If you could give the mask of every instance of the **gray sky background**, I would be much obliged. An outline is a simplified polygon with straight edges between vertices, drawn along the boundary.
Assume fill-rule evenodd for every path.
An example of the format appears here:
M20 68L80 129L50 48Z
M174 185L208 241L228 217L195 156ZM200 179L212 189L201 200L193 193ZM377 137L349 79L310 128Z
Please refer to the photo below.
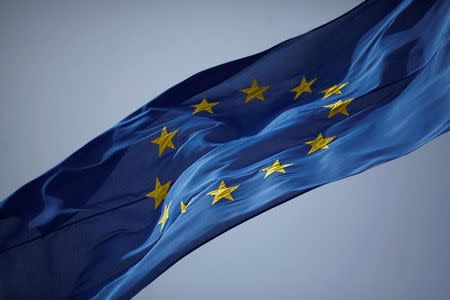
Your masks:
M0 1L0 198L5 197L25 183L44 172L84 144L169 87L203 69L264 50L284 40L312 29L340 15L358 4L358 0L235 1L32 1ZM293 200L241 225L202 247L178 263L138 295L134 299L306 299L310 300L337 299L411 299L450 299L450 200L448 196L450 136L445 134L412 154L351 178L327 185Z

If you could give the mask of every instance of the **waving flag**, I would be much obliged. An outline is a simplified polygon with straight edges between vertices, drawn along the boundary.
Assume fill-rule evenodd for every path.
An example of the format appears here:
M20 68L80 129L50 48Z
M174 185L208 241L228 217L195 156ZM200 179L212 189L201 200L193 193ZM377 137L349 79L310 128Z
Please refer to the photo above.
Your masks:
M406 154L447 131L450 125L450 47L449 40L450 2L446 0L426 1L414 0L369 0L333 22L255 55L221 65L199 73L168 90L83 147L57 166L24 186L0 203L0 299L128 299L191 251L231 228L271 208L319 186L359 173L371 167Z

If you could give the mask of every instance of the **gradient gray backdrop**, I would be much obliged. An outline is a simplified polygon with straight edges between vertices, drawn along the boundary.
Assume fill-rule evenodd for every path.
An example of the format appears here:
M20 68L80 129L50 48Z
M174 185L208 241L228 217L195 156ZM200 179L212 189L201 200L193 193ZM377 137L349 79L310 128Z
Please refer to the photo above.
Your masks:
M212 66L258 52L286 39L305 32L334 18L358 4L361 0L233 1L69 1L23 1L11 0L0 4L0 199L62 160L75 150L166 89L196 72ZM373 169L360 175L319 188L270 211L234 229L202 247L178 263L138 295L135 299L306 299L310 300L327 299L406 299L450 299L450 222L449 171L450 135L445 135L408 156Z

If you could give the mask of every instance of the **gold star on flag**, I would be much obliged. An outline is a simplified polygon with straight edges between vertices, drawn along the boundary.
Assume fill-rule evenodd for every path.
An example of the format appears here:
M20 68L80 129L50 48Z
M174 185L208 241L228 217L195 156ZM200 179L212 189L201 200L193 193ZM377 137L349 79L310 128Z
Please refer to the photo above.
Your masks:
M214 198L212 204L213 205L219 201L224 198L225 199L232 201L234 200L231 194L232 192L236 190L239 186L227 187L224 181L225 180L222 180L219 185L218 189L212 191L207 194L215 197Z
M211 114L213 114L212 107L219 104L221 102L208 102L205 97L199 104L193 105L191 106L195 108L192 114L195 114L202 111L205 111Z
M162 230L166 222L169 218L169 214L170 202L169 205L165 205L163 212L163 214L158 222L161 226L161 230Z
M268 90L270 86L268 85L263 86L259 86L256 80L253 80L253 81L250 87L240 90L242 92L246 94L247 94L245 101L245 103L247 103L256 98L257 99L261 101L265 100L263 93Z
M157 177L156 176L156 181L154 190L146 194L145 196L150 198L154 198L154 208L156 209L165 198L167 194L171 184L170 180L163 185L161 183Z
M310 145L311 147L310 151L307 153L310 154L322 149L327 149L329 148L328 144L335 139L336 136L328 137L329 138L324 138L322 134L320 132L319 135L314 140L306 142L306 144Z
M267 172L266 173L264 176L265 179L270 175L275 172L281 173L285 173L284 167L285 168L294 164L284 164L284 165L279 162L279 160L276 160L271 166L264 168L259 171L263 172Z
M311 86L317 79L317 78L312 79L311 81L307 81L305 77L306 76L302 76L301 82L295 87L291 90L290 91L295 93L294 100L295 100L299 97L304 93L312 93Z
M354 98L350 98L352 99L343 100L339 100L336 102L332 104L324 106L326 108L330 108L329 115L328 113L328 118L330 118L339 113L340 113L347 116L349 115L349 113L347 109L347 106L352 102Z
M186 205L182 200L180 203L180 210L182 214L186 213L187 206Z
M167 148L175 149L175 147L172 141L172 140L176 133L177 133L178 129L171 132L168 131L166 127L164 127L159 137L151 141L151 143L157 144L159 147L159 156L161 156Z
M348 83L347 81L346 83L338 84L339 85L334 85L322 91L319 92L324 94L324 95L322 99L325 99L335 94L341 95L342 93L341 89L347 85Z

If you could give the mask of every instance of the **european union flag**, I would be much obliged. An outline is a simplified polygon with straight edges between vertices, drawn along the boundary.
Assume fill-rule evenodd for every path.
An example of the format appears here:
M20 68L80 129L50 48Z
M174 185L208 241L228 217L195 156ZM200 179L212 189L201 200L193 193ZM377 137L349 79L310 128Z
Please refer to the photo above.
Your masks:
M376 165L404 155L447 131L450 125L450 46L449 42L450 4L449 0L369 0L343 16L326 25L255 55L218 66L199 73L168 90L83 147L54 168L21 188L0 204L0 299L128 299L188 253L229 229L269 209L321 185L356 174Z

